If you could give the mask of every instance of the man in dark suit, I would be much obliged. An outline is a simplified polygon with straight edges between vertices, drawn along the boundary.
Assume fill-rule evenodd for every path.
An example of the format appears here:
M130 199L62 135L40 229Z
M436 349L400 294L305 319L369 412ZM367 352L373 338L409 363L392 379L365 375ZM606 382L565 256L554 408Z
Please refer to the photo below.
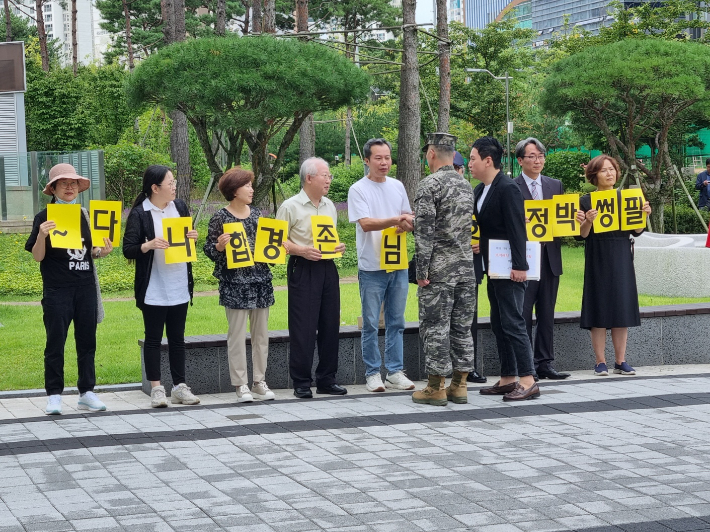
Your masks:
M710 181L710 158L706 158L706 170L699 173L696 180L695 188L700 191L698 206L699 209L706 208L710 208L708 204L708 196Z
M562 273L561 240L557 238L550 242L541 242L540 281L528 281L526 290L523 311L528 335L533 348L535 369L538 377L558 380L567 378L571 374L558 372L552 365L555 359L553 340L554 314L559 284L559 277ZM545 161L545 146L538 140L531 137L518 143L514 152L522 169L522 173L514 180L518 185L525 200L534 200L550 199L555 195L564 194L563 186L561 182L541 174ZM534 344L532 334L532 313L534 306L537 324Z
M490 318L501 365L501 379L493 386L480 389L482 395L503 395L504 401L517 401L539 397L540 391L534 379L533 355L522 312L524 300L528 266L526 258L526 233L523 197L516 183L501 171L503 148L499 141L491 137L482 137L473 144L469 162L470 176L482 182L474 189L474 212L480 228L480 242L473 250L477 270L489 273L488 254L490 239L506 240L510 243L512 267L509 279L495 279L488 276L487 287L491 310Z

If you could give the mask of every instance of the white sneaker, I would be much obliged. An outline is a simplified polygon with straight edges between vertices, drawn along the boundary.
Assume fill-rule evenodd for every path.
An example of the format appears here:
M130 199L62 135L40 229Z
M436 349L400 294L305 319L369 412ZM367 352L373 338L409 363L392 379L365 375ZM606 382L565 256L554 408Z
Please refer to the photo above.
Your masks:
M253 397L247 385L241 385L236 388L237 403L248 402L253 402Z
M200 399L195 396L191 391L189 387L185 383L181 383L172 389L171 394L171 403L176 404L195 405L200 403Z
M385 392L385 387L382 381L381 376L378 372L372 375L366 376L366 387L368 391L373 392Z
M62 395L56 394L48 396L47 406L44 412L48 415L58 415L62 413L61 396Z
M151 408L167 408L168 404L166 396L165 389L163 386L156 386L151 389Z
M254 382L251 390L251 395L261 400L271 400L275 399L275 394L270 390L265 381L259 382Z
M97 396L92 390L80 395L77 408L79 410L88 410L92 412L98 412L106 410L106 406Z
M403 371L399 371L392 374L388 374L386 378L386 387L389 388L404 390L411 390L415 388L414 383L408 379Z

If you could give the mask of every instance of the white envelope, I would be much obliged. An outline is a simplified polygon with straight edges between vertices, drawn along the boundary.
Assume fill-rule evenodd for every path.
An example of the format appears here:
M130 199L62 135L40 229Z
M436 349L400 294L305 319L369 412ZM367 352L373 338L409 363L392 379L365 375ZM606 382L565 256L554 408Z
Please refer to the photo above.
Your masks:
M489 242L489 250L488 273L489 277L493 279L509 279L512 268L512 260L509 241L491 239ZM527 241L526 244L526 257L529 268L527 272L527 280L540 280L540 271L541 247L540 242Z

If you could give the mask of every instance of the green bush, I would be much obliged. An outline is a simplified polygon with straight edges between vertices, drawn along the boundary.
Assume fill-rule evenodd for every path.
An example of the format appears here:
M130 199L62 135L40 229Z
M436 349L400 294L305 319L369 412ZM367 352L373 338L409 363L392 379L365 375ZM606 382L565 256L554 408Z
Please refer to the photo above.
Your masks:
M581 164L586 164L590 161L589 154L584 152L562 151L547 154L543 173L548 176L561 181L566 192L583 191L584 175L584 170Z
M694 234L707 233L707 224L710 217L710 212L703 210L700 211L705 221L705 226L703 227L694 210L690 206L680 205L676 205L676 217L678 234ZM669 204L664 207L664 233L673 233L674 229L672 208Z
M161 154L125 141L121 141L117 144L104 147L104 167L107 199L118 200L122 201L125 207L130 207L130 203L137 196L141 189L142 177L147 166L157 164L175 167L167 155Z

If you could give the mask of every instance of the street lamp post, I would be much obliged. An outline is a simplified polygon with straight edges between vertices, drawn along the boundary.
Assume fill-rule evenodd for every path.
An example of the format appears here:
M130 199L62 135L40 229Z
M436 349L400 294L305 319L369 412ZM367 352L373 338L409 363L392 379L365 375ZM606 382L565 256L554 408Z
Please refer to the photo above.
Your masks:
M486 69L470 68L466 68L465 72L484 72L488 74L496 80L505 80L506 108L506 149L509 166L509 174L512 178L513 168L513 164L510 149L510 137L513 131L513 125L510 120L509 107L509 82L510 78L507 71L505 72L505 76L495 76L493 73Z

